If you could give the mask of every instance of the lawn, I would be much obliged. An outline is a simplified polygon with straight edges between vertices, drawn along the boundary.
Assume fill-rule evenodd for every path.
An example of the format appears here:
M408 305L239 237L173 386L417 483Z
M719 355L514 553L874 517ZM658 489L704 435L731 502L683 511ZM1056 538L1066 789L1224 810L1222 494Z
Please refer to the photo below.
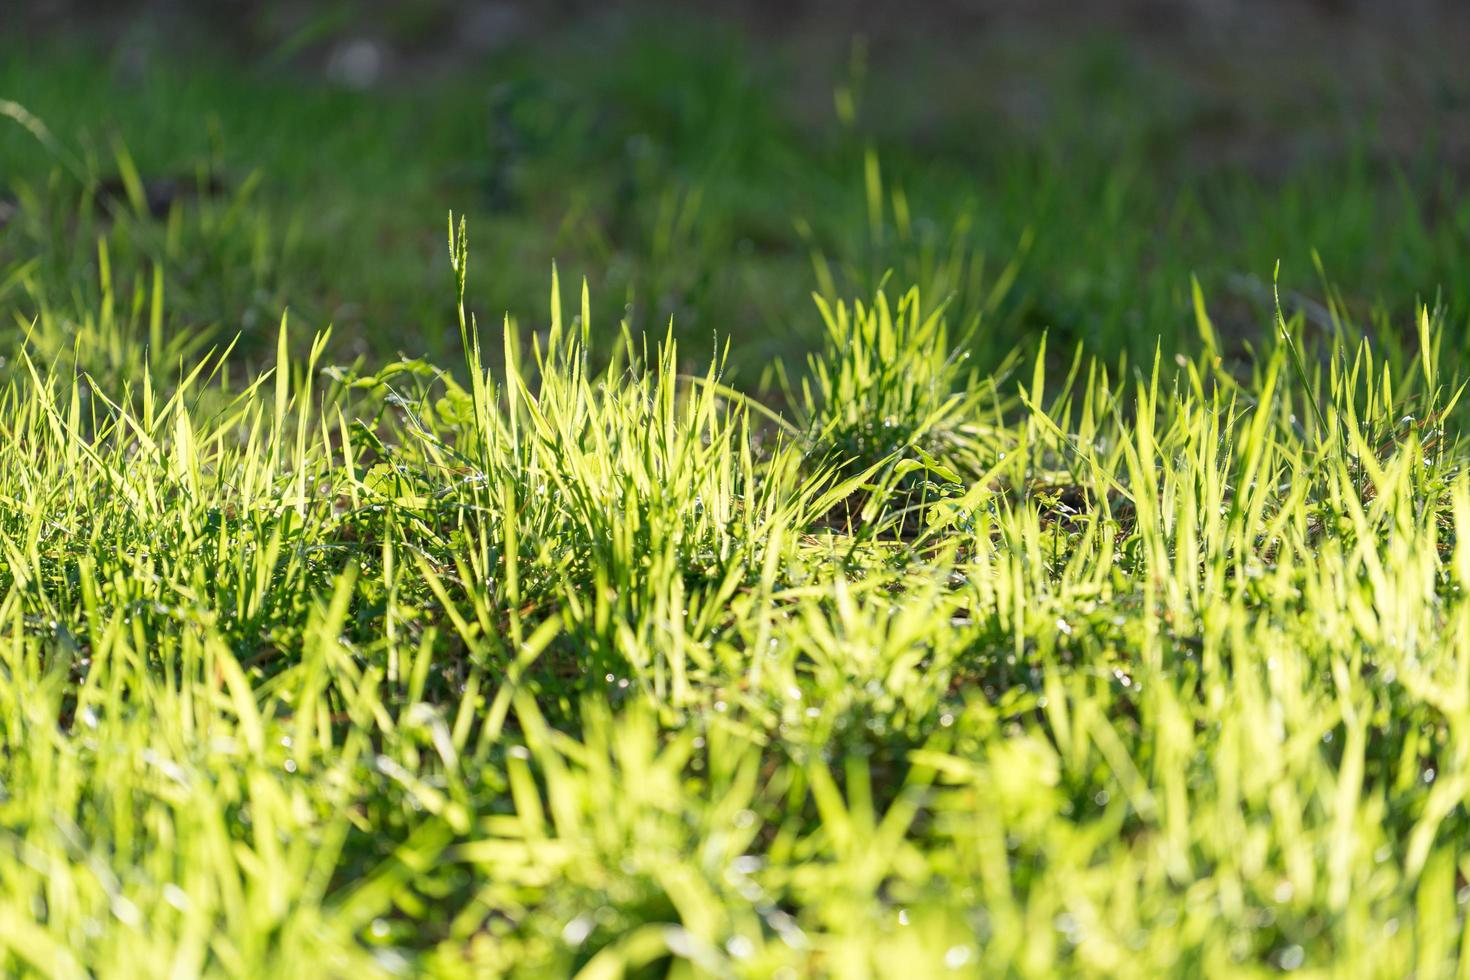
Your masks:
M1249 120L1257 141L1223 152L1222 97L1167 57L1143 60L1126 37L1070 37L1026 76L1057 105L1028 123L954 85L958 54L840 42L813 68L803 45L689 23L679 43L657 40L652 20L610 18L362 92L312 73L313 33L253 61L61 38L0 48L0 974L26 976L1047 976L1456 975L1470 934L1470 475L1464 438L1470 205L1455 150L1470 87L1430 71L1443 100L1408 148L1393 144L1394 101L1325 118L1306 69ZM982 70L1000 92L1033 50L1007 36Z

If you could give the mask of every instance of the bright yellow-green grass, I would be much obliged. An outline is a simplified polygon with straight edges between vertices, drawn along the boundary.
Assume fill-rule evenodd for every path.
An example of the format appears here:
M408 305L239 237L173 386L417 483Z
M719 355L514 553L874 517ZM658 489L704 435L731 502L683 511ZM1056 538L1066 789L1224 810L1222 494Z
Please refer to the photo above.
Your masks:
M248 373L224 353L169 349L157 331L169 299L161 284L116 292L102 252L98 298L80 313L48 307L7 354L0 408L0 973L31 976L775 976L1451 974L1466 942L1470 778L1470 482L1451 423L1459 382L1439 373L1442 326L1432 309L1408 325L1415 357L1375 349L1332 306L1330 330L1278 312L1272 340L1247 361L1223 356L1197 289L1198 355L1131 365L1037 354L994 375L972 371L932 298L899 289L811 309L825 341L779 395L757 400L673 350L591 317L589 299L555 285L541 331L507 330L491 364L465 311L468 252L462 226L449 235L466 362L342 368L285 322L274 369Z

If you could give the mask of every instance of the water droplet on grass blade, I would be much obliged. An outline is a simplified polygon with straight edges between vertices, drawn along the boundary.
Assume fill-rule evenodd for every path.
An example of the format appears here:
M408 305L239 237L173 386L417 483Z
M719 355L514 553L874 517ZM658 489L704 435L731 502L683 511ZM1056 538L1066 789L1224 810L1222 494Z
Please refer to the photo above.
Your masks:
M563 941L572 946L578 946L590 935L594 927L593 921L588 916L579 916L569 921L561 932Z

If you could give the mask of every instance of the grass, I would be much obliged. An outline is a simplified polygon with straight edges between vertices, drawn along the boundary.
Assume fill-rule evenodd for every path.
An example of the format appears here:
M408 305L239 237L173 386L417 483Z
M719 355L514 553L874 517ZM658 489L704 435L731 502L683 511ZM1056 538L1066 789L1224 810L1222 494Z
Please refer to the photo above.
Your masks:
M0 945L7 971L63 976L123 962L146 974L465 971L616 975L652 967L710 973L1197 972L1352 963L1366 972L1437 971L1458 956L1464 931L1463 838L1466 753L1470 488L1457 442L1440 427L1456 395L1437 372L1441 324L1424 310L1420 358L1395 371L1367 344L1297 351L1295 317L1245 378L1225 375L1213 353L1122 375L1082 357L1060 387L976 378L931 344L945 333L917 294L828 312L828 339L802 383L803 411L791 423L707 375L681 375L672 341L651 352L627 333L606 371L589 369L590 309L568 319L555 289L547 339L488 368L467 319L467 385L419 361L368 374L293 358L285 324L274 369L236 388L221 354L175 375L150 363L119 390L24 348L0 404L4 550ZM889 443L852 424L852 404L885 421ZM462 282L469 262L462 224L450 248Z
M1272 315L1266 274L1280 260L1286 282L1311 295L1335 282L1358 323L1391 330L1440 292L1458 334L1470 305L1463 279L1470 214L1434 147L1455 132L1459 75L1446 73L1441 111L1404 155L1381 152L1370 108L1349 122L1328 91L1307 107L1259 107L1265 134L1241 140L1265 159L1251 168L1211 162L1222 115L1240 111L1200 85L1106 38L1038 55L1027 62L1037 92L1057 105L1036 124L988 100L974 106L946 74L953 51L844 53L814 87L807 50L691 29L677 46L617 17L577 19L558 36L368 93L303 80L281 53L249 66L137 44L115 53L56 42L6 48L0 91L49 125L67 165L7 119L0 128L4 180L21 207L0 232L0 257L38 265L0 298L0 328L45 307L81 316L95 300L95 239L106 235L119 284L164 268L176 327L238 343L254 368L269 360L283 307L312 325L336 325L337 357L458 359L459 339L445 295L435 216L451 205L475 226L479 257L469 298L484 318L539 309L553 260L571 280L588 277L599 320L662 337L671 318L685 350L704 360L713 336L737 337L729 369L753 387L773 360L795 368L823 335L807 299L814 287L829 301L871 296L890 271L895 295L911 285L948 304L957 331L983 317L987 329L969 334L974 364L989 371L1046 328L1060 346L1146 362L1160 337L1170 354L1193 343L1189 278L1196 275L1217 304L1221 339L1234 354ZM172 186L179 206L142 220L119 179L130 166L143 182ZM992 40L975 58L1003 92L1007 62L1024 54Z
M412 259L447 149L427 145L400 198L365 209L393 143L339 133L318 151L346 169L320 188L291 167L299 133L255 146L261 177L210 191L212 173L234 174L185 147L198 194L149 208L147 174L169 172L167 132L104 143L31 97L0 115L17 212L0 228L0 974L54 976L1453 975L1470 943L1470 476L1460 435L1464 295L1441 278L1464 248L1448 225L1402 218L1371 248L1362 230L1422 187L1371 180L1358 162L1239 196L1209 214L1186 181L1171 205L1148 205L1154 181L1090 157L1064 168L1050 150L1019 150L993 209L946 229L946 163L926 169L850 123L825 148L799 140L731 81L739 62L678 63L705 83L672 108L655 58L613 58L581 69L625 84L650 139L680 163L649 171L608 227L645 230L602 253L598 234L577 222L609 205L599 170L568 178L621 122L592 124L559 149L532 152L545 183L487 229L488 258L467 237L498 220L482 211L435 232L436 273ZM412 104L308 90L300 113L262 80L221 71L220 90L243 92L220 129L231 134L255 111L299 129L382 109L383 126L413 126ZM1290 254L1278 288L1233 266L1284 237L1319 285L1293 274ZM487 283L518 299L520 276L540 278L535 317L481 323ZM729 247L805 195L821 212L742 252ZM1129 264L1154 252L1150 221L1176 206L1178 251L1143 276ZM548 295L539 250L602 257L606 280L552 273ZM585 192L589 209L547 238L542 216ZM23 75L58 101L86 68ZM1439 303L1415 303L1400 277L1447 283ZM1361 275L1352 296L1328 284L1333 255ZM211 106L208 71L181 98L187 116ZM435 324L416 350L394 330L396 316ZM368 300L331 331L316 330L344 295ZM544 120L537 95L513 97L504 111ZM765 311L709 336L724 311ZM319 222L301 218L302 194L321 193ZM1217 263L1188 265L1218 232ZM701 123L742 106L716 136Z

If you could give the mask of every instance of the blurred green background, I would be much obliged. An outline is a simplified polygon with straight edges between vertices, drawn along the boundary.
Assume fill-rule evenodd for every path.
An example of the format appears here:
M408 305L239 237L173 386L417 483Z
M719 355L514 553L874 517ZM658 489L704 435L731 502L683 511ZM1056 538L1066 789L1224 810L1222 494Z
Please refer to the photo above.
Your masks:
M459 359L443 227L448 209L468 216L472 247L469 298L488 339L508 312L524 334L543 324L553 260L569 293L584 276L592 291L594 331L675 329L693 363L729 337L735 374L754 386L770 363L805 352L820 326L809 294L868 295L888 273L976 329L971 344L984 365L1049 330L1054 346L1136 358L1193 338L1190 280L1197 275L1226 344L1244 353L1269 325L1271 274L1280 259L1283 300L1310 310L1335 297L1358 330L1390 334L1409 327L1416 302L1440 300L1458 331L1470 312L1470 71L1470 15L1450 3L1371 4L1249 0L1056 3L979 0L912 5L820 2L687 4L238 2L20 3L0 15L0 328L20 334L44 305L74 310L78 322L38 336L83 336L101 286L98 239L122 309L142 309L157 267L169 301L162 328L191 347L239 335L247 360L270 350L283 309L310 329L332 324L338 357Z

